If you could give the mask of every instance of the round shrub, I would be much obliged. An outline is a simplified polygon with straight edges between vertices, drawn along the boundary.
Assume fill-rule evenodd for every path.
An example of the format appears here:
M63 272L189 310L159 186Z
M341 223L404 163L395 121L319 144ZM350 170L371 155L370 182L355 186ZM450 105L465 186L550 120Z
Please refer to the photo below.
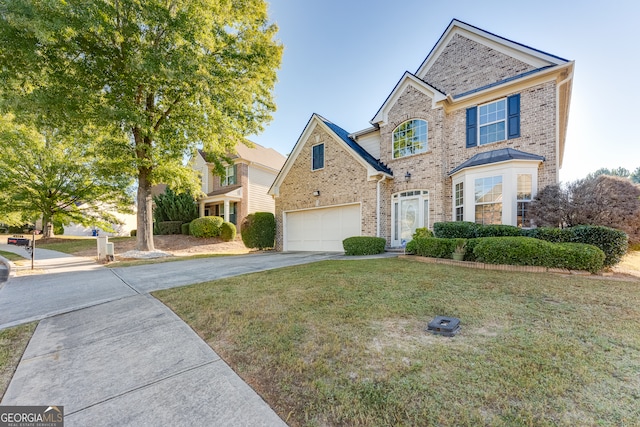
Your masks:
M582 225L569 228L571 235L570 242L590 244L600 248L605 254L604 267L610 267L618 263L626 253L628 248L628 237L626 233L620 230L614 229L609 227L601 226Z
M223 222L224 222L223 218L216 216L208 216L195 219L190 224L190 234L196 237L203 238L212 237L216 237L220 235L220 228Z
M186 223L183 223L181 226L181 234L185 235L189 235L190 233L190 222Z
M226 242L234 240L236 236L236 228L234 224L230 222L229 222L224 221L220 227L220 237Z
M600 249L592 245L564 243L553 243L529 237L489 237L478 239L473 251L477 261L492 264L500 264L534 266L580 270L586 270L594 273L602 269L605 256Z
M353 236L355 237L350 237L343 240L343 247L346 255L371 255L385 253L386 239L380 237L362 236Z
M137 235L137 231L136 229L132 229L130 232L130 236L132 237L136 237Z
M246 247L251 248L264 249L274 247L276 228L276 224L274 214L267 212L255 212L257 213L247 215L242 224L241 231L241 237Z
M476 229L481 226L473 222L459 221L455 221L451 222L442 222L434 223L434 236L438 238L462 238L467 239L476 237Z

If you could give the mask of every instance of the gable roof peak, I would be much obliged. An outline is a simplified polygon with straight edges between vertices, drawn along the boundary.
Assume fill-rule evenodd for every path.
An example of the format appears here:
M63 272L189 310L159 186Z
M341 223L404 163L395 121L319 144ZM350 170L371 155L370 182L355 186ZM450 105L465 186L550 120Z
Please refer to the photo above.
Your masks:
M420 78L423 79L437 58L438 58L454 35L459 34L477 41L538 68L553 65L567 64L569 60L560 57L503 37L462 21L454 18L449 24L427 56L414 74Z

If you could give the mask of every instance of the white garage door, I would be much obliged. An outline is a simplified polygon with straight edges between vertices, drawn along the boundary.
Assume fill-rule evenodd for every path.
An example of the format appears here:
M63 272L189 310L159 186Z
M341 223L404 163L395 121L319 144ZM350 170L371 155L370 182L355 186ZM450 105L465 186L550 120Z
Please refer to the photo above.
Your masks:
M360 204L316 209L287 213L285 224L286 251L344 251L342 242L346 237L361 236Z

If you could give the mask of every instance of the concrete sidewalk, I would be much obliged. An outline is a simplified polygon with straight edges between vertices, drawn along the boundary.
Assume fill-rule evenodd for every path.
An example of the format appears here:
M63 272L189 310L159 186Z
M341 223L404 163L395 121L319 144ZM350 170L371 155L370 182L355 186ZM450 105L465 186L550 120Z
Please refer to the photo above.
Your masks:
M80 271L90 271L99 269L104 267L98 264L94 258L73 256L61 252L45 249L41 249L36 246L34 261L34 267L40 273L56 273ZM0 250L2 251L14 253L27 258L18 265L14 262L14 271L26 271L31 269L31 254L24 249L24 247L5 244L0 244Z
M84 265L73 257L53 255L50 259L66 259L69 265L54 269L47 274L12 278L0 291L0 329L41 319L2 401L2 405L64 405L66 426L107 425L145 426L150 425L282 426L286 425L269 406L220 359L217 354L168 308L150 296L147 292L242 274L342 257L331 253L271 253L199 259L114 269Z
M46 319L39 324L2 401L2 405L62 405L65 412L65 425L70 426L181 426L204 425L227 426L282 426L286 425L269 406L220 359L218 355L169 309L149 295L137 295Z

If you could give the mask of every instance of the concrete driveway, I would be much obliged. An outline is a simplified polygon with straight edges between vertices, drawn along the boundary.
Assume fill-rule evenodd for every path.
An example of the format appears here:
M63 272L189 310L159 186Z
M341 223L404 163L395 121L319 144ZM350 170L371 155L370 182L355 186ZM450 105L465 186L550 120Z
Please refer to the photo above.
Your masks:
M286 425L258 394L239 378L220 357L168 308L150 296L147 292L242 274L336 258L341 255L326 253L264 253L239 256L210 258L113 269L84 265L72 257L63 257L76 267L52 269L47 274L12 278L0 291L0 329L34 320L42 319L2 400L2 405L64 405L66 426L106 425L154 426L158 425L275 426Z

